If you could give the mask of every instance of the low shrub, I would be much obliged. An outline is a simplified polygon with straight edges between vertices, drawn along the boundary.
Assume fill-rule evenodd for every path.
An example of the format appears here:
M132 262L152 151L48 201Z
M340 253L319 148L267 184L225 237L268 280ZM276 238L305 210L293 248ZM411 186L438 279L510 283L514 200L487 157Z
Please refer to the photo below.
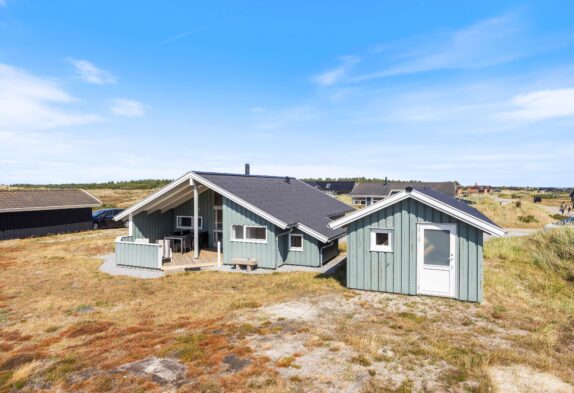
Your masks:
M549 216L555 220L560 221L565 219L569 217L564 215L562 215L557 213Z
M526 223L537 223L539 222L537 218L532 215L527 215L525 216L518 216L518 220L521 222Z

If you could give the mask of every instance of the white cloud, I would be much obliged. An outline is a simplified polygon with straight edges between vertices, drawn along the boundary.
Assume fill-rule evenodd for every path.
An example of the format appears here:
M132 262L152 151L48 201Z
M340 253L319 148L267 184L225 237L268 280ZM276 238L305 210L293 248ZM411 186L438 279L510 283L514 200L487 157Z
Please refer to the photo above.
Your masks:
M519 108L498 114L497 118L514 120L537 121L549 119L574 116L574 88L563 88L565 89L542 90L518 95L513 98L511 102L512 106Z
M384 45L381 53L385 56L389 65L381 70L364 74L354 77L352 81L362 81L400 75L447 69L474 69L486 67L511 61L535 49L525 44L519 33L523 30L520 22L513 13L480 21L472 25L449 34L430 35L392 44Z
M341 63L338 67L327 71L314 77L313 81L320 86L329 86L334 84L342 80L346 75L353 67L357 63L361 60L359 57L351 55L345 56L340 59Z
M55 81L33 75L24 70L5 64L0 64L0 131L29 130L35 130L92 123L101 120L100 116L93 114L73 111L68 107L75 103L75 98L70 95Z
M111 105L110 110L115 114L120 116L133 117L140 117L144 115L146 111L147 106L138 101L122 98L111 99Z
M92 63L86 60L74 59L69 59L69 60L75 68L77 73L82 80L88 83L100 85L107 84L111 84L116 83L116 77L110 72L99 68Z

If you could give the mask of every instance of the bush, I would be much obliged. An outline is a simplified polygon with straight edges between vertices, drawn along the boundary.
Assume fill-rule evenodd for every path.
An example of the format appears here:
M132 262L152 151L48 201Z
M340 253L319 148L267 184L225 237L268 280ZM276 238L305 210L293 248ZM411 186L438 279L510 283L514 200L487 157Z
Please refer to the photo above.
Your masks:
M522 204L522 202L520 201L516 201L515 204L516 208L521 208Z
M521 222L526 223L535 223L540 222L532 215L529 215L525 216L518 216L518 220Z
M565 219L569 217L567 216L565 216L557 213L550 216L550 217L558 221L564 220Z

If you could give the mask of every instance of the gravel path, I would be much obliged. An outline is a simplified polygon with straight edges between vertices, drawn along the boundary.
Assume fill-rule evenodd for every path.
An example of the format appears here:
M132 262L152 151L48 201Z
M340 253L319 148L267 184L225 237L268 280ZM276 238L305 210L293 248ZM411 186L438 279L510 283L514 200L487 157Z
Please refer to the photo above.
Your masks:
M104 260L103 264L98 268L103 272L115 276L127 276L136 278L149 279L162 277L166 274L162 271L154 270L150 269L132 268L116 266L115 261L115 254L109 254L99 257Z

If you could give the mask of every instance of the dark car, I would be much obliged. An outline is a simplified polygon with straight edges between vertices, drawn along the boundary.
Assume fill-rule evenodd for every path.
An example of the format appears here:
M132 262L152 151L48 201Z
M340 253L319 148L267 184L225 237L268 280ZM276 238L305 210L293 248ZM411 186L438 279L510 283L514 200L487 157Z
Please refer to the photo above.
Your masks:
M110 209L102 209L94 211L92 214L93 229L118 228L127 226L127 222L119 221L114 221L113 217L125 210L123 209L108 208Z

